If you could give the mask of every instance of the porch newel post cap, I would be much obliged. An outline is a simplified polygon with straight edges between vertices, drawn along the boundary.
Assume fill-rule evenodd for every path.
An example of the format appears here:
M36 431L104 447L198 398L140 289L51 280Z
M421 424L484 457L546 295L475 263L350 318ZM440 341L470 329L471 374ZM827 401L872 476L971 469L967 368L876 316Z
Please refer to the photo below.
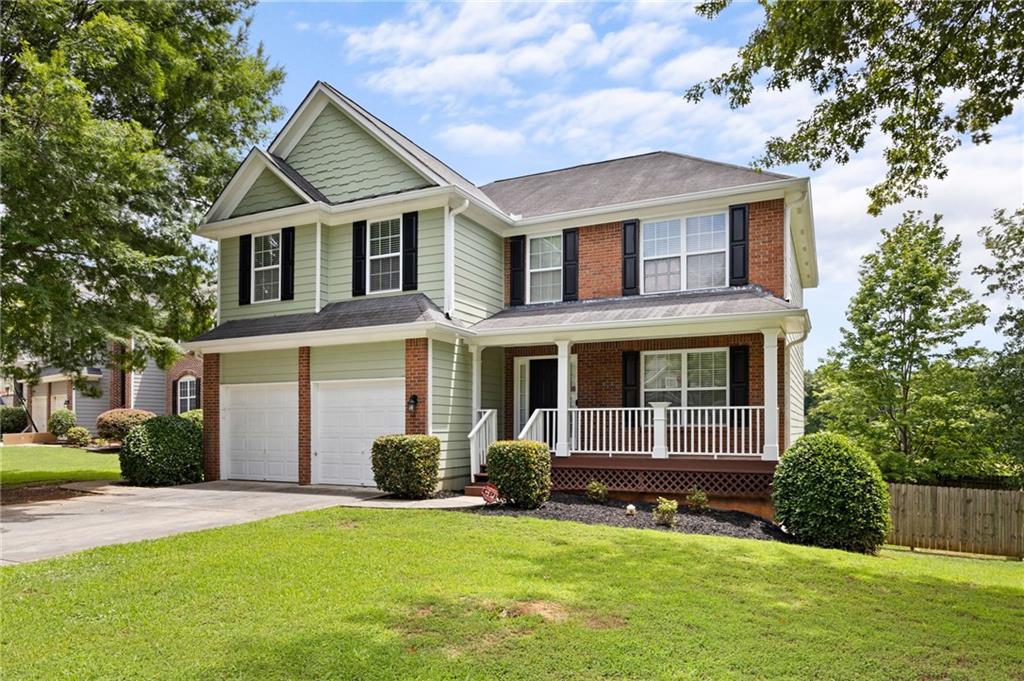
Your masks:
M779 460L779 448L777 444L765 444L762 454L762 460L771 461L775 461Z
M671 402L649 402L650 406L656 409L665 409L671 406Z

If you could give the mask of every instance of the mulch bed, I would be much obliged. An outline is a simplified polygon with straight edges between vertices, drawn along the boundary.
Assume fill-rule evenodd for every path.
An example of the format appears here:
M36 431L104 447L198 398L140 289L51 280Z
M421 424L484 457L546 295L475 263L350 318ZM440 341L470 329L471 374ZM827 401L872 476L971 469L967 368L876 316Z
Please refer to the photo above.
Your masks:
M0 504L4 505L63 499L80 496L87 493L69 489L65 489L53 484L34 485L28 484L0 488Z
M466 511L486 515L520 516L546 519L565 520L595 525L600 524L627 528L652 529L692 534L712 535L775 541L790 542L795 541L771 522L753 515L737 511L709 510L703 513L694 513L681 507L677 516L677 524L673 529L655 524L651 514L654 504L633 501L637 515L627 516L625 509L628 503L612 499L604 504L594 503L584 496L561 493L553 493L550 500L536 510L525 510L499 505L493 505L474 508Z

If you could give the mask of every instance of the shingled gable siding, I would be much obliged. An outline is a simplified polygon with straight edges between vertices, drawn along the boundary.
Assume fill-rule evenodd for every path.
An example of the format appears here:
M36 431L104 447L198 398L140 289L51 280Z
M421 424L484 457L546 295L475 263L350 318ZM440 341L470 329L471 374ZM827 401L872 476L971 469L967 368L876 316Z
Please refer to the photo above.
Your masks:
M462 215L455 218L455 290L456 316L463 321L474 323L501 310L504 303L504 283L502 262L503 254L503 238Z
M305 199L299 196L289 187L270 169L265 168L233 211L230 217L235 217L252 214L305 203Z
M312 224L295 227L294 298L290 300L256 303L239 306L238 298L239 239L235 237L220 240L220 321L265 317L302 312L312 312L315 304L315 257L316 225Z
M433 184L424 178L334 106L328 104L287 157L289 164L334 203L339 203L422 188Z
M442 208L420 211L418 221L418 291L423 292L440 308L444 302L444 214ZM322 304L352 299L352 224L322 227L322 248L326 287L321 293ZM381 294L367 294L367 297L409 294L400 291ZM296 257L297 271L299 266L299 256L297 252ZM310 256L310 264L315 258Z
M431 342L432 433L440 439L442 448L441 477L443 489L461 489L469 480L469 451L468 434L472 427L471 354L464 343L456 345L436 340Z

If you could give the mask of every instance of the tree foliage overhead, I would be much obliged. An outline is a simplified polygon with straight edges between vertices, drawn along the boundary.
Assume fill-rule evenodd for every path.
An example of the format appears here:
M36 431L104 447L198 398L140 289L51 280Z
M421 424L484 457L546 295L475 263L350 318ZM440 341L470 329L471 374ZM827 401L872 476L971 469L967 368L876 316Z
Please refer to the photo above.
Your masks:
M830 159L845 164L877 127L888 137L886 178L868 190L872 215L909 197L925 196L927 179L946 177L945 157L968 136L976 145L991 141L991 128L1013 113L1014 103L1024 94L1024 3L1014 0L964 2L957 0L855 0L839 2L759 0L766 16L739 51L738 60L727 72L691 87L685 95L692 101L700 101L708 91L727 98L733 108L747 105L762 73L767 75L766 88L784 91L798 82L806 83L822 98L808 119L800 121L792 136L771 138L757 164L765 166L805 163L815 170ZM730 5L732 0L710 0L698 6L697 13L712 19Z
M81 368L105 362L108 343L134 341L134 352L120 359L127 366L141 367L146 353L164 364L174 357L174 340L191 337L209 325L214 307L211 254L191 238L198 220L237 165L240 152L267 134L267 124L282 114L271 100L283 81L282 69L270 66L260 47L250 49L248 34L250 0L156 0L136 3L95 0L14 1L0 4L0 94L2 98L0 152L0 199L3 205L0 369L21 377L27 371L13 367L17 360L30 360L29 373L46 364L76 375Z

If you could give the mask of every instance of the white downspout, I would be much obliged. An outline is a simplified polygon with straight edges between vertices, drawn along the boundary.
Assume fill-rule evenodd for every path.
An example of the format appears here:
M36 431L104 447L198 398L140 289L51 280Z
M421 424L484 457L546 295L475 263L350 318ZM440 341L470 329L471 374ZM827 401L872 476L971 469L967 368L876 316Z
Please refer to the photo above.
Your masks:
M321 220L318 218L316 225L315 246L315 312L318 313L321 309L321 289L322 245L322 227Z
M455 315L455 217L469 208L469 200L465 199L459 207L452 209L446 203L445 210L444 266L445 272L444 313L450 318Z

